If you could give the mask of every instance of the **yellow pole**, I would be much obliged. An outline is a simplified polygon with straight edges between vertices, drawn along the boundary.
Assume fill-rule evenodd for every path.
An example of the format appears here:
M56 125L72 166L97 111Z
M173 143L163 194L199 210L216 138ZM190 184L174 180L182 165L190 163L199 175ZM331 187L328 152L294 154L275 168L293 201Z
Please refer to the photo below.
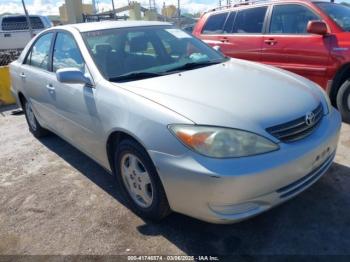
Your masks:
M15 103L15 100L11 93L10 88L11 87L10 80L9 67L5 66L4 67L0 67L0 106L2 105L6 105Z

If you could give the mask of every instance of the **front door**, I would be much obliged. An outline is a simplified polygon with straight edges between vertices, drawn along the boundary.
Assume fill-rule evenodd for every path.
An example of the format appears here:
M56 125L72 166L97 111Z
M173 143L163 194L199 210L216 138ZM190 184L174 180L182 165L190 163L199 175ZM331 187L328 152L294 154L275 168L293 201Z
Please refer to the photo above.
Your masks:
M222 52L226 52L228 50L229 46L226 35L226 29L227 29L225 25L227 20L232 18L232 17L228 11L224 11L226 12L222 12L211 15L208 17L206 22L202 29L202 30L198 36L203 41L209 45L212 46L219 46Z
M267 8L266 5L262 7L250 8L232 12L227 20L225 25L227 33L224 38L225 44L222 49L224 54L231 57L253 61L261 61L261 51L263 35L262 35Z
M103 144L100 140L99 132L102 128L95 102L97 90L94 87L83 84L71 84L58 82L55 74L58 69L67 68L77 68L89 76L89 72L76 42L73 36L67 32L58 32L55 42L53 50L52 69L53 73L50 80L50 84L54 90L56 103L56 111L59 116L59 119L56 124L58 128L57 132L74 145L86 153L94 154L99 147ZM99 157L94 155L97 159Z
M310 20L320 20L319 16L305 6L300 4L276 4L273 8L269 26L267 34L264 36L262 52L262 62L288 70L310 79L323 86L327 68L329 64L330 42L331 38L326 36L316 35L307 33L307 25Z
M244 59L254 61L260 61L261 59L262 35L267 8L266 6L260 7L243 9L238 11L226 12L211 15L208 19L202 30L200 37L203 41L213 46L220 46L222 52L226 55L230 57Z

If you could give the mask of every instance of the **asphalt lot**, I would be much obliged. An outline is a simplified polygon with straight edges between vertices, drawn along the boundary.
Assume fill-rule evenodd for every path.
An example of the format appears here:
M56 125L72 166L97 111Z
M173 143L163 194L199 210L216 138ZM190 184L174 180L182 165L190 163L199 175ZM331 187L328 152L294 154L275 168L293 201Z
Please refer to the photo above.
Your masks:
M173 214L159 224L150 223L139 218L126 208L113 178L97 164L61 139L54 135L40 140L35 139L29 132L23 114L12 114L13 107L0 108L0 254L113 254L138 255L213 254L229 254L268 255L275 254L350 255L350 125L343 125L341 138L335 162L326 175L308 190L292 200L274 209L248 221L231 225L215 225L206 223L178 214Z

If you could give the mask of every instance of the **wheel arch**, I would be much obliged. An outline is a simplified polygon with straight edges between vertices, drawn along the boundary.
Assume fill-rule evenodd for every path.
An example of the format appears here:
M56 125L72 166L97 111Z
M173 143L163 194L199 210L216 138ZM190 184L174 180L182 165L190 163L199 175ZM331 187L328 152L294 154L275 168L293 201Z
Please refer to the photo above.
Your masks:
M113 130L109 135L106 142L106 151L108 159L108 162L113 173L115 173L116 172L114 164L114 157L115 149L118 145L122 141L125 139L130 139L132 140L141 146L146 152L148 155L148 153L145 146L137 136L127 131L123 130Z
M332 104L332 105L336 107L336 101L338 92L341 86L346 80L350 78L350 63L346 63L348 64L344 64L337 72L333 80L333 82L331 88L329 92L329 96L331 100Z
M22 108L23 110L24 108L24 102L26 99L23 93L22 92L18 92L18 97L20 104Z

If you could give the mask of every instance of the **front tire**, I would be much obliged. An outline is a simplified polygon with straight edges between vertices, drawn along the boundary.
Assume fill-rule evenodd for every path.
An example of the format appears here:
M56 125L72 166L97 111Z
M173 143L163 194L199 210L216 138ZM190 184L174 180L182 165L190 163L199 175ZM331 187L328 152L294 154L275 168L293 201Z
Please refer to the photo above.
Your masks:
M114 163L116 168L118 184L119 182L129 205L132 210L141 217L157 221L161 220L170 213L170 209L164 189L152 161L145 150L137 143L129 138L121 142L116 149Z
M337 106L342 116L343 121L350 124L350 79L349 79L345 81L340 88L337 95Z
M23 107L29 130L36 138L44 137L44 136L48 135L49 132L40 125L35 116L32 106L32 104L25 99L23 99Z

